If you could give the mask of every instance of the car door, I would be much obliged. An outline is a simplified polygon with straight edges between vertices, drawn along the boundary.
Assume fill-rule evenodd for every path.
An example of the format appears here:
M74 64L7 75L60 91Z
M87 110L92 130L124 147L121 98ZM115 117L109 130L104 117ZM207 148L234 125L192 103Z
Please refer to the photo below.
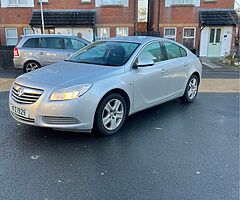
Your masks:
M139 109L148 106L157 102L165 98L167 93L166 92L166 73L165 75L166 69L165 71L166 66L160 62L164 60L164 56L162 52L161 47L159 42L153 42L144 47L144 48L138 56L135 62L137 62L139 58L144 59L144 58L151 59L154 61L154 65L152 66L133 68L132 71L132 75L134 83L134 109Z
M74 53L82 48L86 46L87 45L83 42L79 40L71 38L65 38L64 41L64 50L65 48L64 53L65 59L66 59Z
M171 42L162 42L164 51L167 58L165 62L166 66L167 66L166 70L167 70L166 76L167 94L168 97L175 96L182 92L185 88L186 78L187 80L187 74L188 68L190 63L187 56L187 53L183 48L176 44Z
M43 38L39 38L39 53L40 61L43 65L47 65L62 61L65 59L65 56L63 48L63 39L60 37L41 37Z

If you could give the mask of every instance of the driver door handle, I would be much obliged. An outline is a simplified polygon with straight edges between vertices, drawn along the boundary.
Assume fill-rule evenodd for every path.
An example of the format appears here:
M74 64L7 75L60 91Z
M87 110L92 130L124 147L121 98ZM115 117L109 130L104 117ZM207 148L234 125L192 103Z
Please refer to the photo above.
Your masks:
M184 66L188 66L190 64L186 62L185 64L184 62Z

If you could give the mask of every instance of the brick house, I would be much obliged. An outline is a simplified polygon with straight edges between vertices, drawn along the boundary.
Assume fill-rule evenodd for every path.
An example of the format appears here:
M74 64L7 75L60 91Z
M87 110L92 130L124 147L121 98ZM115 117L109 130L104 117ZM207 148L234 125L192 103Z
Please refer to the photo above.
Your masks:
M71 2L64 0L43 0L44 18L46 30L44 31L47 33L79 34L90 41L100 38L110 37L118 35L134 35L134 11L134 1L130 0L71 0ZM40 7L39 0L0 0L1 4L0 11L0 44L5 45L14 45L21 35L32 33L34 33L29 24L31 24L35 33L41 33L41 29Z
M43 2L46 30L47 33L72 34L79 35L91 41L107 37L133 35L137 32L146 31L157 32L161 37L165 37L176 41L182 43L190 49L195 49L200 56L216 57L228 55L233 47L236 24L239 24L239 20L234 9L234 0L148 0L148 12L144 12L146 16L147 22L138 22L140 9L139 5L141 1L146 3L147 0L71 0L71 4L66 0L43 0ZM41 33L41 21L39 0L1 0L0 15L0 41L2 45L14 45L21 35L34 32Z
M153 31L160 31L160 36L172 39L183 44L191 49L195 49L200 56L215 57L225 56L225 55L229 54L233 45L236 24L239 24L239 20L234 10L234 0L167 0L161 1L159 6L158 1L153 1L153 5L149 5L154 16L151 25ZM160 6L160 14L158 13L159 7Z

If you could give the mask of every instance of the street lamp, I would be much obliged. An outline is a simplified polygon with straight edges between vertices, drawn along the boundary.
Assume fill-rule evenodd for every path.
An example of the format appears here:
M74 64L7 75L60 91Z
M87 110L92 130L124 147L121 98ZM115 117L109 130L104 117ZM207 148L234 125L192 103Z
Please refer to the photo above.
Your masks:
M43 13L42 0L40 0L40 4L41 14L42 28L42 32L44 35L45 32L44 19Z

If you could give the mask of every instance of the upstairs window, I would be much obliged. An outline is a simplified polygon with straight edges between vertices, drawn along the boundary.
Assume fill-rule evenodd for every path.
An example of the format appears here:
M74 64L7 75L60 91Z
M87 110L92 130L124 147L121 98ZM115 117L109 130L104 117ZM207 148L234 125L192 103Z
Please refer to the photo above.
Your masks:
M194 0L173 0L172 4L174 5L177 4L177 5L182 4L194 4Z
M34 0L1 0L1 7L34 7Z
M176 28L164 28L164 38L170 39L176 41L176 31L177 33Z
M96 7L107 6L121 6L128 7L129 1L130 0L95 0L95 3Z
M101 0L101 5L123 5L123 4L122 0Z

